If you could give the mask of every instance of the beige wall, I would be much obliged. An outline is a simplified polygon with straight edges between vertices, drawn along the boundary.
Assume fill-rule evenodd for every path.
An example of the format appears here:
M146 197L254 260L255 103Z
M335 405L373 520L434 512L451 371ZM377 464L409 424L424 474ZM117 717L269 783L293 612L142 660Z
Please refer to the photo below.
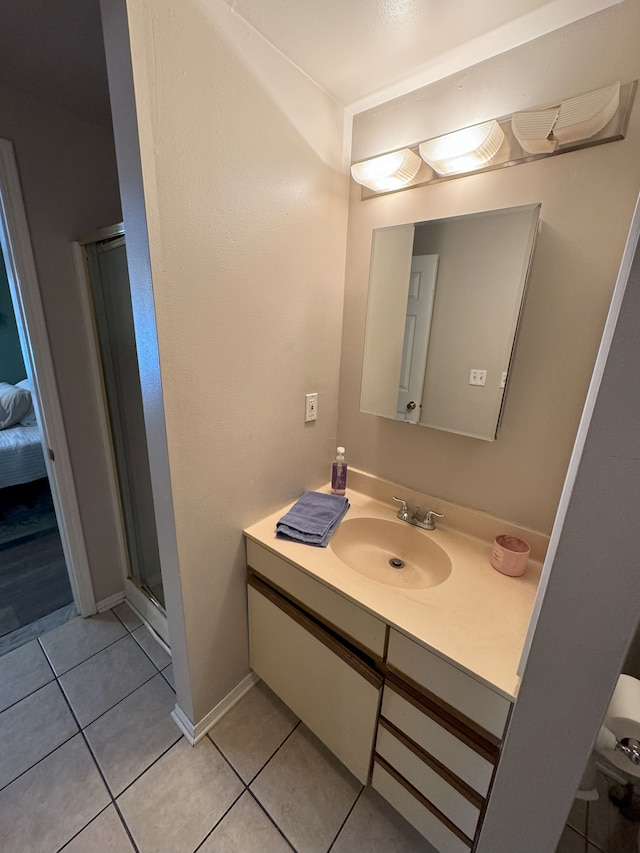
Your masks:
M176 4L157 0L127 4L159 354L176 533L177 563L160 541L171 639L176 657L178 704L197 722L248 673L243 527L326 480L335 445L348 183L343 158L343 111L236 17L224 2ZM112 95L117 124L120 96L113 88L114 72L109 19L117 14L118 0L103 2ZM318 391L318 421L304 424L304 393ZM119 161L133 155L125 138L117 142ZM133 280L135 321L140 323L140 295ZM153 413L145 401L147 417L162 417L159 408ZM144 210L132 204L132 216L143 217ZM125 226L131 247L127 205L125 201ZM155 478L154 495L162 487Z
M543 531L550 531L640 183L640 101L636 99L626 140L515 167L362 201L358 187L351 183L338 438L348 447L351 464L416 489L478 508ZM494 444L360 414L358 408L371 234L372 228L536 202L542 202L540 230L500 436ZM640 77L640 5L626 2L617 7L354 118L353 161L516 109L550 102L621 79L624 83Z
M121 216L113 141L111 130L90 123L12 89L0 86L0 137L13 141L20 178L67 437L96 600L100 601L121 591L123 586L121 569L117 562L110 503L106 488L107 453L101 442L95 393L88 368L87 343L83 327L70 244L99 227L119 222Z

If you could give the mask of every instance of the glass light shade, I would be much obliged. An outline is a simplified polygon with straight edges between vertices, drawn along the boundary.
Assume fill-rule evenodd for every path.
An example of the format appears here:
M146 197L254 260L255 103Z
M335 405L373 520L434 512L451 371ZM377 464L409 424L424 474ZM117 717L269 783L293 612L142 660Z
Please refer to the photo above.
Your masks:
M559 107L554 107L549 109L523 112L513 114L511 123L512 131L517 140L524 151L531 154L537 154L552 153L557 146L557 140L551 137L551 133L559 113Z
M620 98L620 81L611 86L563 101L560 106L559 115L553 130L553 134L560 144L574 143L591 137L600 132L611 119L618 109Z
M354 180L374 191L380 191L397 189L407 185L416 176L421 164L421 159L417 154L409 149L404 149L352 165L351 173Z
M490 121L423 142L419 147L420 155L439 175L451 175L475 170L489 162L497 153L504 139L504 133L496 120Z

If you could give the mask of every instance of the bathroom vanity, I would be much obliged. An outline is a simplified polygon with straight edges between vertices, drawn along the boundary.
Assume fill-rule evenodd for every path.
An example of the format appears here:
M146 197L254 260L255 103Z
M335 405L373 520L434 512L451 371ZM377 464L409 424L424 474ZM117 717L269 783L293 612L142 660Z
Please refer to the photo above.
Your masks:
M437 502L449 525L427 533L398 520L390 498L400 487L375 481L359 471L349 475L362 491L348 490L351 508L326 550L275 538L275 524L285 510L274 513L246 530L251 667L361 781L374 787L442 853L464 853L472 849L478 832L518 684L516 671L535 596L546 538L477 512ZM515 579L498 574L488 563L494 534L506 531L524 536L532 545L532 558L525 576ZM374 566L389 543L407 559L408 575ZM371 496L391 489L386 503Z

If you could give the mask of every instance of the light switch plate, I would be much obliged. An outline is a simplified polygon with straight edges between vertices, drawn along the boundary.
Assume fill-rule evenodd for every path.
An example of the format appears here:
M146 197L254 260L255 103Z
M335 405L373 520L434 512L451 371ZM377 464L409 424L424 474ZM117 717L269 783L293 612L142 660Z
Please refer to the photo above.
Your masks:
M318 393L309 393L305 395L305 422L315 421L317 418L317 407Z

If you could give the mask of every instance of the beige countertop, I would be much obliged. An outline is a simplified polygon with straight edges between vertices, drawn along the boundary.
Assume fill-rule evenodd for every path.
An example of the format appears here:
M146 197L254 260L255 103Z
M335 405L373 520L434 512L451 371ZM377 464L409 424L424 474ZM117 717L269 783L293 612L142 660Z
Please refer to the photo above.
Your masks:
M474 676L508 699L515 698L519 683L517 669L540 577L541 563L530 558L526 574L517 578L507 577L494 570L489 563L493 539L484 540L452 529L441 522L435 532L419 531L443 548L451 559L453 568L449 577L440 585L424 589L401 589L366 578L342 562L329 547L320 548L276 538L275 524L292 505L288 505L249 527L245 535L418 642ZM368 517L395 519L396 509L363 493L348 488L347 495L351 505L344 519ZM494 535L503 532L504 522L493 518ZM516 532L512 524L508 530Z

